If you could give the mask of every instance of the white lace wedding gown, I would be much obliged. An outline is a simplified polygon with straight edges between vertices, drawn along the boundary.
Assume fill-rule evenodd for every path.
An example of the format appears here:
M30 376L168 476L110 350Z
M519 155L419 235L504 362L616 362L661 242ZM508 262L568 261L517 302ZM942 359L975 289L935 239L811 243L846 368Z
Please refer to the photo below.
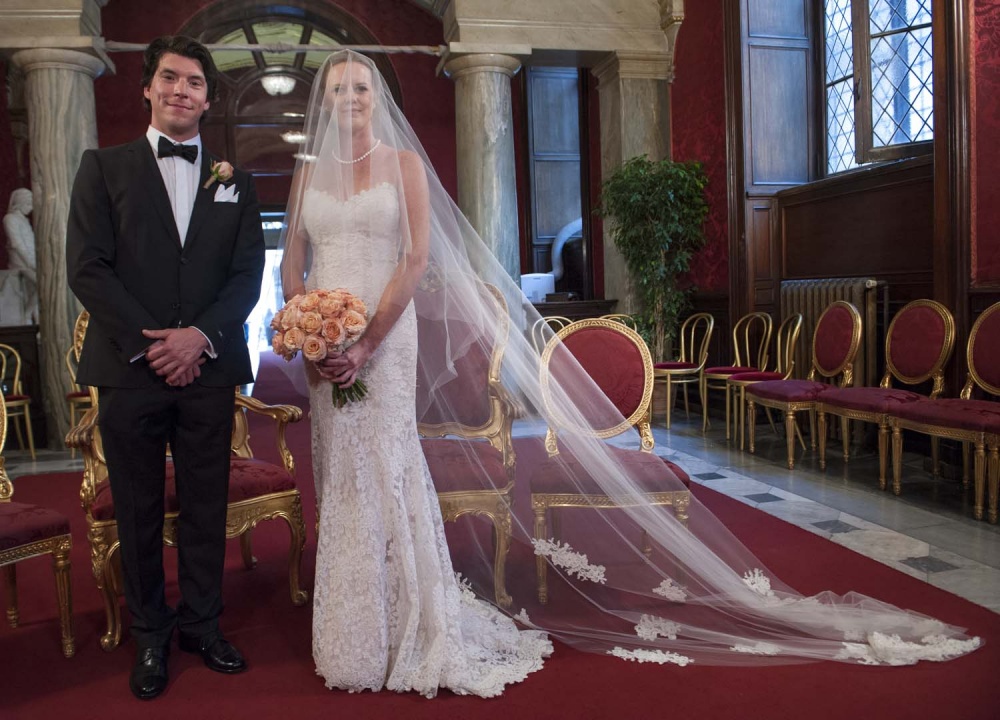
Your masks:
M553 648L545 635L537 631L519 631L511 619L475 597L454 576L438 502L419 442L415 414L417 324L412 302L361 372L369 392L364 399L336 410L331 403L330 384L313 376L310 380L313 467L320 510L313 618L313 654L318 671L330 688L411 691L432 697L442 686L456 693L493 697L541 666ZM395 186L384 182L343 202L314 189L305 195L303 218L314 251L308 289L344 287L359 295L373 312L396 266L399 241L399 204Z

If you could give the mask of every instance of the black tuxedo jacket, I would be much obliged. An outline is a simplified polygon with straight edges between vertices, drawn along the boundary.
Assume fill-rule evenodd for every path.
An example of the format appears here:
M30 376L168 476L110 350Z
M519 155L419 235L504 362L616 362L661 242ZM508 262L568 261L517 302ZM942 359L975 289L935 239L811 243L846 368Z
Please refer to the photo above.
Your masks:
M218 181L204 189L213 157L203 150L200 181L185 243L181 245L166 189L148 140L145 136L129 144L84 153L74 184L67 233L68 284L91 316L77 375L78 383L100 387L140 387L164 381L150 369L145 359L129 362L152 343L140 331L195 326L208 336L218 357L203 364L199 384L215 387L234 386L254 380L242 325L259 298L264 261L264 244L257 199L251 176L238 170L225 186L236 185L238 202L215 202Z

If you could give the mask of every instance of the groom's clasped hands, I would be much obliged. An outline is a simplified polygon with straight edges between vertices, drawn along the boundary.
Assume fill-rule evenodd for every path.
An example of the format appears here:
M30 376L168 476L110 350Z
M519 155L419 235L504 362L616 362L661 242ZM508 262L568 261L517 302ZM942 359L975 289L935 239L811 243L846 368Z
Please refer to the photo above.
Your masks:
M167 385L178 388L187 386L200 376L200 367L205 361L203 354L208 348L208 342L205 336L195 327L158 330L143 329L143 336L156 341L146 350L145 357L151 368L160 376L164 378Z

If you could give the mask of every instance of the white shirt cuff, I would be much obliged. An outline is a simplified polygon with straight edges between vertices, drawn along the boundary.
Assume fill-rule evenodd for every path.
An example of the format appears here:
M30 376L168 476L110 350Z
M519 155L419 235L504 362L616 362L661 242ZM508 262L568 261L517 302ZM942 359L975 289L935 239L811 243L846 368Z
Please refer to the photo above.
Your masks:
M195 326L190 326L202 334L208 344L208 348L204 352L209 358L213 359L217 359L217 354L214 349L212 342L205 333Z

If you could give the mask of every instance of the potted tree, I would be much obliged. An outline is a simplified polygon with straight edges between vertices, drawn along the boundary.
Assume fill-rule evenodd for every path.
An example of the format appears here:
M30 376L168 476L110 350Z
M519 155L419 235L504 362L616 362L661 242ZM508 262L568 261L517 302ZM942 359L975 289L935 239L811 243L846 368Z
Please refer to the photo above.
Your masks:
M643 155L631 159L618 168L603 184L599 211L604 217L613 218L610 232L616 246L622 254L640 301L640 312L634 315L640 330L650 345L656 360L663 360L667 341L675 335L680 314L684 311L691 288L680 287L679 279L688 270L694 253L705 244L703 225L709 209L703 193L708 179L698 162L651 161Z

